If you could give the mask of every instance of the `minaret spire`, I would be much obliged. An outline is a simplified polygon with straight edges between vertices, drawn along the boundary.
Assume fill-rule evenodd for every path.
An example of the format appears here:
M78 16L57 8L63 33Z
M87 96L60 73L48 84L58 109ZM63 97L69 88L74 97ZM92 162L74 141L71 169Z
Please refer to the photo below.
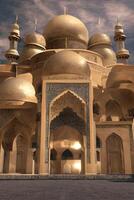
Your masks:
M17 50L18 46L18 42L20 39L20 28L18 22L18 16L16 16L16 18L15 22L12 26L11 31L9 36L10 46L8 50L6 51L5 56L11 63L14 62L16 62L19 57L18 48Z
M117 49L116 55L117 57L118 62L125 63L127 63L127 61L129 57L129 52L126 48L125 50L125 45L126 35L124 34L124 30L122 25L119 21L119 17L117 17L117 22L115 26L115 30L114 39L116 43Z
M18 25L18 15L16 15L16 22Z
M98 26L100 26L101 22L101 18L99 16L97 23Z
M35 18L34 23L34 30L36 33L37 29L37 18Z
M64 6L64 15L68 14L67 13L67 7Z

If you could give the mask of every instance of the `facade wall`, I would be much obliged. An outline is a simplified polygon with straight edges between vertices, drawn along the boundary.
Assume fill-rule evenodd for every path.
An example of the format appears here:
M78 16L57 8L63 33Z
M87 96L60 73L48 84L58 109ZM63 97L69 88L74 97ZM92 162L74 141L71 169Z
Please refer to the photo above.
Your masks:
M107 123L100 125L102 124L97 125L97 135L100 139L102 144L101 151L101 170L103 174L107 174L108 163L107 160L107 149L106 142L108 137L113 133L121 137L120 138L122 139L123 147L124 162L125 174L131 174L132 172L132 160L131 156L132 152L132 146L133 144L131 140L132 140L132 136L131 125L115 124L112 121L110 124L106 122ZM113 147L114 149L114 146Z

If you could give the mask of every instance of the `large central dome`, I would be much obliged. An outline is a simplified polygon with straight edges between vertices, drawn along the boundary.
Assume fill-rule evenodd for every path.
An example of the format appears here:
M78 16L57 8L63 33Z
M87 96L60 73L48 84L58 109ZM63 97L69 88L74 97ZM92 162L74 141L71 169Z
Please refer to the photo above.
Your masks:
M46 26L44 30L44 36L47 40L47 41L51 39L52 40L56 39L57 38L64 38L73 39L85 43L83 44L87 44L88 42L89 37L88 35L88 31L86 27L80 20L73 16L69 15L61 15L54 17Z
M69 74L89 77L90 73L87 61L81 56L75 52L68 50L63 50L59 52L58 52L50 57L47 62L46 62L44 71L44 75L48 76L53 75L61 75L61 74L65 75Z

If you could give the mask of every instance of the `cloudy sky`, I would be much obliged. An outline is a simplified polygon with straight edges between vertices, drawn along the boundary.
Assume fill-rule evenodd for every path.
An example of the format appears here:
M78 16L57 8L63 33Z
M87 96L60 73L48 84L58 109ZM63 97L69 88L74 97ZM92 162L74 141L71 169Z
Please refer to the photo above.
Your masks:
M53 16L63 14L65 6L67 9L67 14L73 15L77 17L83 21L87 27L89 31L89 36L96 32L98 19L100 16L100 28L99 26L100 31L109 34L112 39L114 32L114 26L117 20L118 16L124 27L126 35L127 35L126 46L129 50L131 54L129 61L130 63L134 62L134 0L0 0L0 58L2 61L4 52L8 47L8 36L10 31L11 25L15 20L15 16L18 15L19 17L19 21L21 29L21 33L22 39L28 32L32 32L34 29L34 18L37 18L38 22L37 27L38 32L42 33L43 29L46 24Z

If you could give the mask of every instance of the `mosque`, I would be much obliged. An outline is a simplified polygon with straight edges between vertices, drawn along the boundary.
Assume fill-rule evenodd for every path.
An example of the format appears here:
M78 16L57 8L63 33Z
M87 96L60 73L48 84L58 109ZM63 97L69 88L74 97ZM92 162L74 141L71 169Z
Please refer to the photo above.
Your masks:
M35 31L25 36L24 43L24 47L18 53L18 43L20 39L20 31L18 19L12 26L9 38L10 45L5 55L8 60L6 64L0 64L0 173L17 174L42 174L46 175L55 174L83 174L87 175L94 174L134 174L134 127L133 123L134 113L134 65L128 64L129 52L125 47L125 40L126 38L122 24L118 21L115 26L114 35L114 41L116 44L116 53L112 47L112 43L110 38L106 33L98 32L89 37L88 31L85 25L77 18L67 14L56 16L49 21L44 29L43 34L40 34Z

